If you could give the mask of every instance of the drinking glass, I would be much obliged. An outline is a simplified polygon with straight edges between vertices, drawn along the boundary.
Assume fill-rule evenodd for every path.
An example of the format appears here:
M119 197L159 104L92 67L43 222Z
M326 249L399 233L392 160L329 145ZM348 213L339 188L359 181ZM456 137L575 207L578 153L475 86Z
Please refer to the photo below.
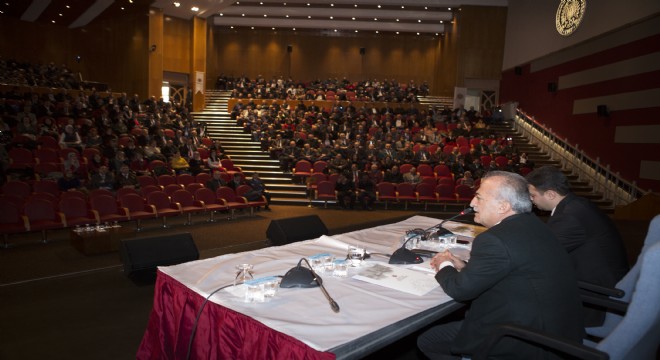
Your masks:
M364 258L365 250L362 248L355 246L350 246L348 250L348 258L351 262L352 267L353 266L359 266L363 260Z
M332 275L332 276L337 277L347 277L348 273L348 265L349 265L347 261L343 259L338 259L333 262L334 269Z
M239 285L245 283L245 282L253 279L253 275L252 271L253 269L253 265L245 263L243 264L236 265L237 272L234 281L234 286Z

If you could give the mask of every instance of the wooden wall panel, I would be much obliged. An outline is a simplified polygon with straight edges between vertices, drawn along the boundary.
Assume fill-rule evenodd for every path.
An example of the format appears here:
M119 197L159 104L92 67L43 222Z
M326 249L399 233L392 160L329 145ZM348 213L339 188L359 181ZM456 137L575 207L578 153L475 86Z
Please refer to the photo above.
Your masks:
M164 71L187 73L191 72L191 51L188 50L192 48L192 21L181 19L168 17L164 22L163 27L163 67Z
M462 6L459 14L460 22L459 32L461 37L460 46L460 59L463 69L462 74L464 78L499 79L501 75L505 33L506 17L507 13L506 8L502 7Z
M0 37L0 52L3 57L34 63L45 63L52 62L65 65L73 72L80 72L84 80L107 83L110 88L117 91L135 93L146 96L147 80L148 28L143 14L128 14L122 18L111 21L98 21L86 27L72 30L59 25L37 24L4 17L0 23L0 32L12 35ZM78 63L75 59L76 55L80 55L82 60Z
M348 78L353 80L376 79L395 79L401 82L413 80L418 83L427 81L432 85L437 59L438 38L430 36L403 35L399 36L374 36L368 35L339 37L317 36L307 33L279 33L263 30L226 32L215 28L209 38L207 57L208 78L214 79L221 74L237 76L244 74L251 78L261 75L267 78L283 76L291 77L295 80L310 80L320 78ZM292 45L292 53L287 53L287 45ZM364 47L366 53L362 56L359 50Z

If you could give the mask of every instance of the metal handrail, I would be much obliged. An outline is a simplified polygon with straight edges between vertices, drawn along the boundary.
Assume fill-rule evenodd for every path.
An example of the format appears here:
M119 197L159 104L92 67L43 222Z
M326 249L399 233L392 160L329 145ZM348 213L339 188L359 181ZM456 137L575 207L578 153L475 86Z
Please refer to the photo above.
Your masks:
M599 158L593 159L587 155L578 145L571 145L567 139L562 139L549 128L537 121L517 107L513 123L514 130L529 140L544 152L549 155L552 160L557 161L561 164L562 169L569 172L581 181L588 182L592 187L594 194L601 194L602 199L610 201L614 206L621 205L626 205L636 200L647 192L637 186L635 181L630 182L622 178L618 172L614 172L610 169L610 165L602 166Z

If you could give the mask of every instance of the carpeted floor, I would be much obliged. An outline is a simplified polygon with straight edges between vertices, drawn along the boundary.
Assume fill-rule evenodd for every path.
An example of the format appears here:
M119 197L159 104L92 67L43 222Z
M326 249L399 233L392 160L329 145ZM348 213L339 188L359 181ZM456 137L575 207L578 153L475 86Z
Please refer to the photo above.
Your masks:
M142 337L153 302L153 285L137 285L124 276L118 252L85 257L70 245L68 230L49 231L50 243L39 243L40 234L34 234L9 237L14 247L0 250L0 355L1 359L133 359ZM315 214L321 218L331 235L398 221L417 214L444 219L453 213L424 212L413 210L346 211L342 210L291 206L273 206L273 212L260 211L253 216L240 215L233 221L222 219L216 223L205 223L205 215L195 215L196 225L182 226L184 219L172 219L170 229L161 229L158 221L148 221L143 224L146 230L140 233L129 231L127 237L156 236L167 233L190 231L203 259L223 254L253 250L266 246L266 231L271 220ZM646 232L648 222L616 222L629 245L629 258L634 260ZM417 359L414 335L369 357L395 359Z

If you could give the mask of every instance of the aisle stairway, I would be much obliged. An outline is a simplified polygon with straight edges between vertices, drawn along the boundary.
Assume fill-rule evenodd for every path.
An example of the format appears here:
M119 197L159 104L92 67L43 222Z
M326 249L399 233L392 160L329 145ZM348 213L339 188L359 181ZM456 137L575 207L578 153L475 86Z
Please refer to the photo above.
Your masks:
M226 152L231 158L235 165L240 167L247 176L257 171L271 193L273 204L304 205L308 204L305 186L292 183L291 174L285 174L280 170L278 161L270 158L268 153L261 151L259 142L252 140L251 135L244 132L240 127L236 125L236 121L231 119L227 107L230 91L221 91L207 90L205 107L203 111L193 113L195 121L206 124L207 134L213 139L219 139Z
M273 204L308 205L305 186L292 183L291 174L284 174L279 168L279 162L270 158L267 152L261 151L259 143L252 140L251 136L237 126L235 120L231 120L227 107L230 91L221 91L207 90L205 109L200 112L193 113L195 120L206 125L207 133L211 138L220 140L227 153L236 165L241 167L243 171L249 176L255 171L259 172L271 194ZM536 166L551 165L560 165L555 161L551 160L549 156L541 151L536 145L530 144L528 140L515 132L509 123L506 122L490 126L498 135L511 137L519 152L526 152L530 159ZM601 194L594 193L588 183L578 181L577 178L567 173L574 192L590 199L606 210L611 210L613 204L601 200ZM451 107L450 98L434 97L427 97L421 102L434 106L442 106L447 105Z

